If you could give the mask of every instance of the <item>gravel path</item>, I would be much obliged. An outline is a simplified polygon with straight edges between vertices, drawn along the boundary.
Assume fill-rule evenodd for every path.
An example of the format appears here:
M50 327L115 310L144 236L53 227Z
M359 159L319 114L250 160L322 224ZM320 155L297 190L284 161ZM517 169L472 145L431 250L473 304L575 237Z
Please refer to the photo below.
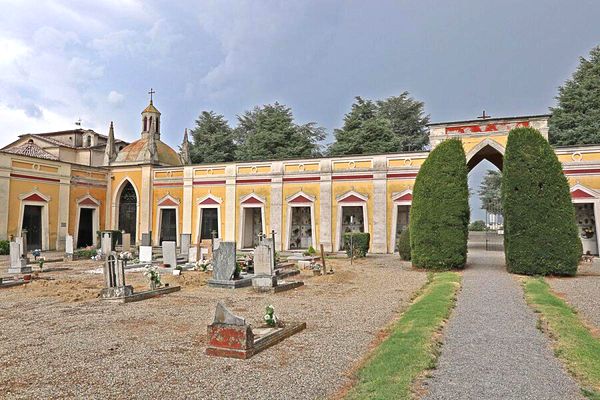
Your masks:
M578 311L579 315L596 329L600 329L600 296L597 295L600 293L600 261L596 259L593 263L584 263L579 266L578 272L576 277L564 277L560 278L556 277L546 279L553 291L563 298Z
M102 277L75 270L53 274L55 281L37 281L21 287L0 290L0 399L47 399L62 398L111 399L310 399L325 398L349 382L348 372L365 354L381 329L407 307L415 291L426 282L426 274L401 265L398 256L381 256L357 261L352 268L347 260L330 260L336 274L318 277L305 276L306 287L273 295L257 294L248 289L228 290L203 287L206 275L199 272L185 272L180 281L168 276L169 283L184 283L182 291L160 298L122 305L107 304L95 299ZM307 321L308 329L245 361L208 357L204 354L206 343L206 325L212 321L217 300L223 300L230 309L255 324L260 324L265 305L272 304L282 319ZM142 277L127 273L129 282L142 282Z
M463 286L451 318L446 327L444 341L438 367L426 383L429 392L426 399L582 399L576 384L553 354L548 339L536 327L537 317L525 302L522 289L516 279L505 271L503 252L491 252L470 247L468 268L464 271Z

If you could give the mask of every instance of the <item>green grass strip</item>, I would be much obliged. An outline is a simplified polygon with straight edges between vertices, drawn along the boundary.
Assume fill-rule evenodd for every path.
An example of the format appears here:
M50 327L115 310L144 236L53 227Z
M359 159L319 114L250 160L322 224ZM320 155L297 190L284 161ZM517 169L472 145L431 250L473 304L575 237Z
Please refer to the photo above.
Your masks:
M454 272L430 274L430 281L421 294L393 326L389 337L378 346L364 366L357 373L357 382L348 392L346 399L411 399L411 385L424 370L434 368L437 357L436 344L434 335L449 315L453 306L460 283L461 276Z
M555 353L565 364L570 372L580 383L585 388L581 391L589 398L600 399L600 342L581 321L572 307L558 297L551 293L549 286L542 278L525 278L524 285L527 302L540 314L545 328L554 340Z

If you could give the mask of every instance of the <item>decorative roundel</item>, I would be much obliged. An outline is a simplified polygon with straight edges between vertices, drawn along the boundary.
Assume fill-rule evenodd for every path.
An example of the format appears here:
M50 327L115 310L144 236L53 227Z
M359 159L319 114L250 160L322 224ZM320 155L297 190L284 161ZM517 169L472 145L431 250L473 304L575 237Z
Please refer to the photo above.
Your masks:
M38 164L33 164L33 169L39 171L40 169L40 165Z
M252 166L251 169L252 173L257 173L257 169L258 170L256 166Z
M167 177L170 178L172 177L172 171L167 171Z
M571 157L573 161L578 162L580 162L582 159L582 154L579 152L574 152Z
M213 169L207 169L207 173L208 175L212 175L213 173Z
M404 161L404 166L411 166L412 164L412 159L410 158L405 158Z
M305 169L305 165L303 164L299 164L298 166L298 170L301 172L303 172Z
M350 161L348 164L349 168L352 169L356 168L356 162L354 161Z

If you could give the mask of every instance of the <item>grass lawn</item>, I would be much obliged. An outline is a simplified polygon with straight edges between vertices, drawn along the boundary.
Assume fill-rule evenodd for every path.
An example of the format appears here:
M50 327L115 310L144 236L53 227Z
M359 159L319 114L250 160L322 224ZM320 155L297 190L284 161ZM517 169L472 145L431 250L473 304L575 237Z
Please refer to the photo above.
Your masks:
M460 274L453 272L431 274L428 283L421 294L393 326L389 336L373 352L367 361L357 372L357 381L347 394L346 399L411 399L411 385L424 371L435 367L437 356L437 343L434 336L448 317L453 306L460 283Z
M581 321L574 310L564 301L551 293L549 286L542 278L524 278L524 285L527 301L541 316L542 325L554 341L556 355L564 362L571 373L580 383L584 387L583 392L588 398L600 399L600 342Z

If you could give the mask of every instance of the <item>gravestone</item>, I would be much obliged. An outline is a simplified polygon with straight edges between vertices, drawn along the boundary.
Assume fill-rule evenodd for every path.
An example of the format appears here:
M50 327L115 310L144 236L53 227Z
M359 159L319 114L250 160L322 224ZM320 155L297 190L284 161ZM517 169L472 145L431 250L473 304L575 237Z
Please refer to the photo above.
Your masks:
M150 233L143 233L142 236L142 241L141 245L144 246L152 246L152 232L148 232Z
M102 236L101 249L103 254L108 254L112 252L113 251L112 246L112 235L108 233L103 233Z
M152 263L152 255L153 257L152 250L153 250L151 246L140 246L139 249L139 259L141 263Z
M181 235L180 248L180 253L187 256L189 253L191 242L191 234L183 234Z
M73 254L74 250L74 241L73 236L69 235L66 235L65 240L65 252L69 254Z
M28 235L28 230L24 229L21 232L22 253L23 256L26 260L27 262L28 258L27 256L28 252L28 239L27 241Z
M15 237L13 241L19 245L19 251L22 256L24 253L23 238L21 237Z
M265 241L256 247L254 251L254 274L257 276L270 276L274 275L274 271L272 249Z
M163 241L162 243L163 263L168 264L171 268L175 268L177 265L176 242L172 241Z
M236 267L236 243L223 241L216 245L213 254L213 279L219 281L226 281L231 279Z
M191 263L196 263L198 260L198 248L196 247L191 247L189 250L188 258L188 262Z
M66 235L65 240L65 247L66 259L72 260L74 251L74 247L73 236L69 235Z
M10 242L10 265L7 273L31 273L31 267L26 266L26 260L22 256L21 251L20 244L15 242Z
M126 260L118 260L115 253L111 252L106 257L103 269L106 287L101 292L101 298L110 298L130 296L133 294L133 287L125 284L125 274Z
M130 252L131 248L131 234L127 233L123 233L122 236L122 251L126 252Z

